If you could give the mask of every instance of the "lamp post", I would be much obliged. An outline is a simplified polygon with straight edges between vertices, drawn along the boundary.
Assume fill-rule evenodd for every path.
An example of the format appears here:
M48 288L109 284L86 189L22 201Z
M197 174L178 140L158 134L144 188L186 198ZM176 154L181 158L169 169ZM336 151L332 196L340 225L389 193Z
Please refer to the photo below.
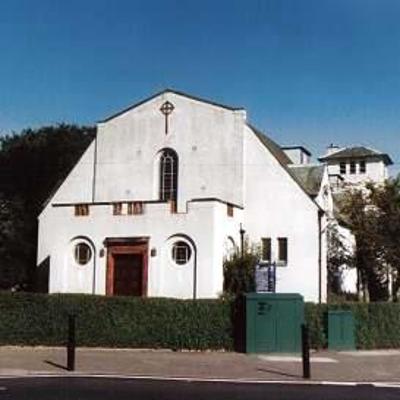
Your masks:
M239 232L240 234L241 250L241 258L243 262L244 252L244 235L246 231L243 229L242 224L241 222L240 224L240 228Z

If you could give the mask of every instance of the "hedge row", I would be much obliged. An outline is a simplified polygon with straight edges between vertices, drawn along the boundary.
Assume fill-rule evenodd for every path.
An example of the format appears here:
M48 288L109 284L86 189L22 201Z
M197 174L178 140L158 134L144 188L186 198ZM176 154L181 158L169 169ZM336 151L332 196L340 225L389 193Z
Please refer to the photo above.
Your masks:
M388 303L378 302L368 304L362 303L322 304L322 305L307 303L305 309L305 317L310 329L311 340L313 347L320 348L326 347L327 343L327 331L326 314L328 310L332 310L339 309L352 311L355 319L355 326L356 346L360 349L389 348L400 348L400 303Z
M231 350L233 346L231 318L231 304L225 301L205 300L191 301L157 298L110 297L86 295L49 295L0 293L0 345L64 345L67 332L67 317L70 312L77 316L77 343L82 346L122 347L188 349L226 349Z
M67 314L72 313L77 316L77 340L79 346L191 349L220 349L233 350L240 332L237 321L244 321L235 302L228 300L181 300L157 298L110 297L86 295L47 295L0 292L0 345L64 345L67 332ZM310 328L312 347L323 348L327 345L326 322L326 313L328 309L349 309L353 311L356 324L356 346L361 349L382 348L400 348L400 303L348 303L333 305L322 305L307 303L305 309L306 321Z

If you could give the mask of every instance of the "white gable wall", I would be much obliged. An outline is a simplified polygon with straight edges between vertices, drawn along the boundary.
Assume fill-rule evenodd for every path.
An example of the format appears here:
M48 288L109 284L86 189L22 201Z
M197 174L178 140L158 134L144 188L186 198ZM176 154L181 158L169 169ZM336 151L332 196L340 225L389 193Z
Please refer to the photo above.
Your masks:
M282 237L288 238L288 266L277 267L277 292L301 292L307 301L318 301L319 294L318 285L319 245L318 212L319 208L282 167L276 159L247 126L245 136L245 198L244 227L252 243L259 243L263 237L272 239L272 252L273 262L277 255L277 238ZM322 300L326 299L326 287L323 287ZM321 274L326 275L325 267Z
M171 93L165 93L105 123L99 125L97 153L96 184L96 201L145 200L158 199L158 172L157 155L162 148L171 148L177 152L179 159L179 174L178 211L184 210L186 201L196 198L211 197L242 205L242 192L234 188L242 186L242 147L244 111L235 112L214 106ZM169 117L169 134L165 135L165 118L159 110L164 101L169 101L176 107Z

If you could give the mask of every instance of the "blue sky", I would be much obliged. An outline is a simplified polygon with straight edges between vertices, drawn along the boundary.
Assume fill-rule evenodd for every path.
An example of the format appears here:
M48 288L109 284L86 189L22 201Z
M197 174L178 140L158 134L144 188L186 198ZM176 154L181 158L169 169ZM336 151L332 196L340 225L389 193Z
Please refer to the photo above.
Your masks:
M167 86L230 105L246 107L250 121L267 132L280 144L304 144L318 157L331 142L342 145L362 144L389 152L396 163L400 162L400 0L200 0L130 1L120 0L0 0L0 134L57 122L91 124ZM392 173L400 172L399 164L392 168Z

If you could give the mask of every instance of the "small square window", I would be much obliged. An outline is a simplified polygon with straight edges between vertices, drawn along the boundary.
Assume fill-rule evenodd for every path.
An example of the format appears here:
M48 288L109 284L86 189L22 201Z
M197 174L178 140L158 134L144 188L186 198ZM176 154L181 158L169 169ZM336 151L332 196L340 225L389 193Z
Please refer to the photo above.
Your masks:
M114 203L113 206L113 215L122 215L122 203Z
M340 174L345 175L347 171L345 170L347 169L346 166L346 162L340 162Z
M281 264L286 265L288 261L288 239L286 238L278 238L278 262Z
M356 163L355 161L351 161L350 164L350 174L356 174Z
M365 172L366 174L366 164L365 160L361 160L360 163L359 167L360 169L360 173L364 174Z
M227 204L227 216L232 217L234 216L234 209L233 205L229 204Z
M262 260L265 261L271 262L271 238L263 238L261 239L262 243Z
M87 204L77 204L79 205L75 205L74 212L75 210L75 216L88 216L89 214L89 205Z

